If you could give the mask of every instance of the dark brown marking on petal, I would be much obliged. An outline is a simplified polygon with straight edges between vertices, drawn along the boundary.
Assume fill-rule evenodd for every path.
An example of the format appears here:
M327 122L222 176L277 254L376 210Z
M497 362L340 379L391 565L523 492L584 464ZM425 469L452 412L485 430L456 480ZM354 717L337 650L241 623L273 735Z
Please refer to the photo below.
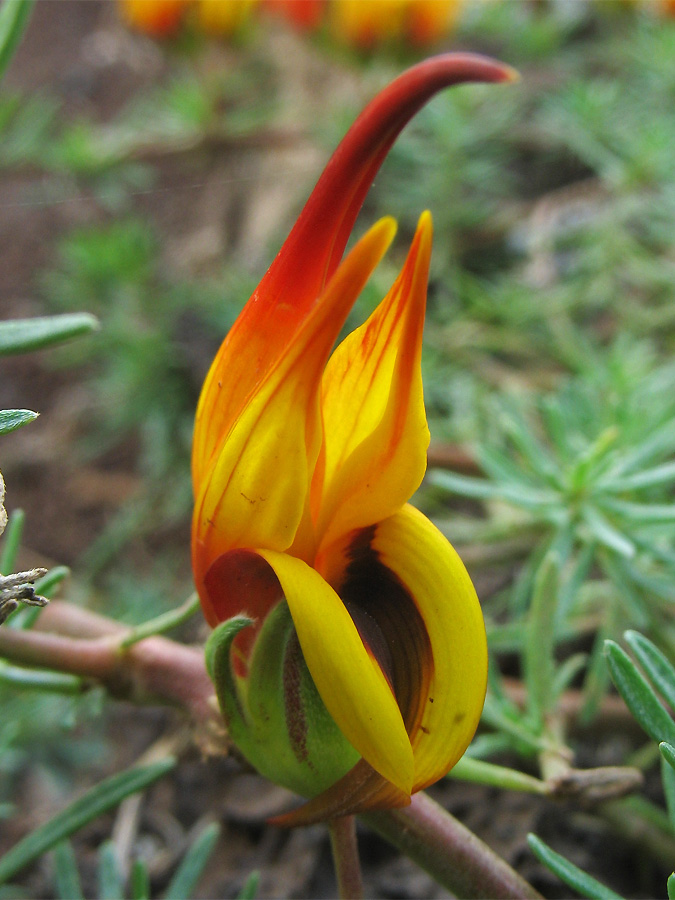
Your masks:
M293 632L288 641L284 657L283 676L285 713L288 732L293 751L298 761L302 763L308 763L307 736L307 724L301 688L302 668L304 661L296 634Z
M382 563L372 545L378 526L371 526L355 533L347 552L348 561L342 581L337 590L352 618L365 644L375 657L391 684L401 710L407 731L411 736L419 728L426 704L433 667L433 659L431 645L425 624L411 595L395 574Z

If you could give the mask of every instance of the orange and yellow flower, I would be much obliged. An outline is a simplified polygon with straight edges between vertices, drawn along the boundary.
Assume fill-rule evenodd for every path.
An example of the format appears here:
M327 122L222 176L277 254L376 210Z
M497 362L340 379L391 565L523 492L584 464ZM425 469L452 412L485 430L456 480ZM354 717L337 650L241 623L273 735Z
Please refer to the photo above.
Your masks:
M316 776L322 761L307 755L307 716L295 679L287 678L281 688L291 751L313 777L278 774L277 780L314 798L290 819L295 822L408 802L411 794L442 777L465 751L478 723L486 686L486 645L483 621L473 586L456 552L430 521L407 503L424 476L429 435L425 415L420 364L432 227L430 214L423 213L401 274L370 318L330 353L353 304L394 237L395 222L385 218L373 226L341 260L364 195L399 131L437 90L460 81L509 81L512 70L480 56L458 54L435 57L411 68L376 97L356 121L332 157L290 235L225 340L206 378L197 412L193 454L194 511L192 548L195 579L206 618L212 626L243 616L254 624L228 634L228 681L236 700L223 703L235 715L261 739L270 715L254 708L249 682L262 679L255 666L270 666L270 653L256 646L269 638L265 628L281 607L290 611L293 635L318 695L349 747L342 769L333 765L329 779ZM259 753L245 736L241 750L274 778L273 752Z
M120 5L123 17L128 24L140 31L157 38L167 38L175 35L182 26L189 0L120 0Z
M459 13L461 0L333 0L331 7L331 33L345 42L366 50L371 50L383 44L398 43L402 45L408 43L418 47L430 46L452 30Z

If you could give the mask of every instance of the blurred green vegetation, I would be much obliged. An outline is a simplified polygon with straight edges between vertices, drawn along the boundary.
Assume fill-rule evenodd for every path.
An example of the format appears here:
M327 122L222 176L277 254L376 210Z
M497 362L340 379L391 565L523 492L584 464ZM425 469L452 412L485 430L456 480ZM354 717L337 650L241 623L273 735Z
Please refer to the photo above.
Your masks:
M672 605L675 594L675 367L675 116L675 20L659 16L654 4L483 2L469 5L452 45L491 53L521 70L522 82L508 87L470 86L440 94L398 140L365 204L360 226L388 213L401 223L397 244L360 299L350 323L361 320L389 287L421 210L434 213L435 237L424 361L425 389L433 440L452 449L462 465L435 465L416 499L459 548L483 594L493 665L484 725L472 752L487 759L506 753L526 769L554 750L568 752L570 739L556 716L565 691L580 690L579 721L601 715L610 679L604 656L605 639L619 640L626 629L639 629L673 660L675 651ZM78 562L75 580L104 593L106 609L120 619L137 622L176 604L186 596L187 543L178 552L174 529L184 538L191 507L189 458L192 423L201 380L220 341L263 272L228 250L206 273L178 277L168 265L164 229L141 200L159 190L161 166L169 159L224 151L243 137L264 140L277 115L274 66L254 37L240 52L243 65L204 73L195 50L172 58L166 82L147 89L104 126L87 119L63 123L57 99L49 94L0 96L0 166L7 174L29 168L43 172L56 198L92 190L101 211L100 225L76 228L53 243L50 265L36 273L35 286L47 313L88 311L100 319L100 332L53 355L49 364L70 369L88 391L76 453L91 463L113 454L129 454L137 486ZM362 104L338 101L321 118L295 123L329 153ZM5 773L15 771L32 743L31 730L19 735L0 728L0 758ZM391 60L373 57L358 75L373 90L393 73ZM147 539L154 561L135 570L128 547ZM302 184L268 253L270 259L305 196ZM504 685L510 677L523 680L528 699L524 713ZM52 706L47 733L63 728L64 709ZM344 67L358 64L342 56L325 62L340 79ZM3 691L3 712L28 726L31 716L9 707ZM0 795L0 816L9 814L11 796ZM675 848L673 824L664 829Z

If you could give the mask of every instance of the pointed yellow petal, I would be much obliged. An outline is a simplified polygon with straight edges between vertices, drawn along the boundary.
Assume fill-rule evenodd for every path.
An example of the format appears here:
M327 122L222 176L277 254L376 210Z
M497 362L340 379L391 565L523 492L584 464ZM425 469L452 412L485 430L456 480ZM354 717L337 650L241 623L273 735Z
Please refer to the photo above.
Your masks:
M378 525L371 545L381 563L393 572L412 597L424 622L431 645L433 664L424 694L418 698L421 712L417 726L411 736L415 762L414 791L421 789L442 777L461 757L473 736L483 707L487 677L487 648L483 618L473 585L461 560L446 539L425 516L411 506L405 506L401 511Z
M324 418L323 481L316 479L312 487L312 509L318 532L328 541L352 529L367 526L391 515L406 502L418 487L424 475L429 434L426 422L420 364L428 272L432 235L431 216L427 213L422 216L404 268L388 295L363 326L350 334L336 350L327 365L322 384L322 409Z
M198 590L203 593L203 576L214 560L232 548L261 546L284 551L291 545L305 508L309 486L321 441L321 423L319 409L319 384L328 354L350 308L392 240L396 224L390 219L382 219L358 242L339 268L295 339L249 401L228 433L223 436L209 466L195 486L196 498L193 522L193 566Z
M413 779L413 754L399 708L390 686L379 665L368 652L346 608L336 593L318 573L302 561L288 555L266 550L257 550L259 554L272 566L280 582L290 609L306 663L320 695L329 712L346 738L375 770L405 793L409 795Z

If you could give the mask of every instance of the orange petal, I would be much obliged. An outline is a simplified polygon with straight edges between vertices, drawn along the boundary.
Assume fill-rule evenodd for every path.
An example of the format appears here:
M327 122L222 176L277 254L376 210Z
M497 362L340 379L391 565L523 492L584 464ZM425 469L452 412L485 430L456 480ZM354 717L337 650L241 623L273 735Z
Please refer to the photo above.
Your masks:
M418 110L440 89L458 83L472 81L504 82L513 79L513 70L490 59L470 54L446 54L429 59L409 69L377 95L356 120L331 158L284 245L232 328L215 359L206 378L198 406L193 447L193 482L199 484L221 440L252 395L290 343L313 308L340 261L357 215L368 189L397 135Z
M322 384L322 410L324 418L323 483L312 485L312 508L318 534L328 542L339 535L387 518L409 500L424 476L429 435L425 413L421 372L421 351L432 234L431 216L426 212L422 217L403 270L388 295L364 324L348 336L336 350L327 365Z
M193 524L193 567L197 588L206 604L207 593L202 580L214 560L236 547L263 547L283 551L291 545L305 509L309 486L321 441L321 424L319 410L319 388L322 372L335 339L353 303L392 240L396 224L390 219L382 219L358 242L341 265L301 330L249 401L229 432L221 437L220 444L201 480L197 483Z

